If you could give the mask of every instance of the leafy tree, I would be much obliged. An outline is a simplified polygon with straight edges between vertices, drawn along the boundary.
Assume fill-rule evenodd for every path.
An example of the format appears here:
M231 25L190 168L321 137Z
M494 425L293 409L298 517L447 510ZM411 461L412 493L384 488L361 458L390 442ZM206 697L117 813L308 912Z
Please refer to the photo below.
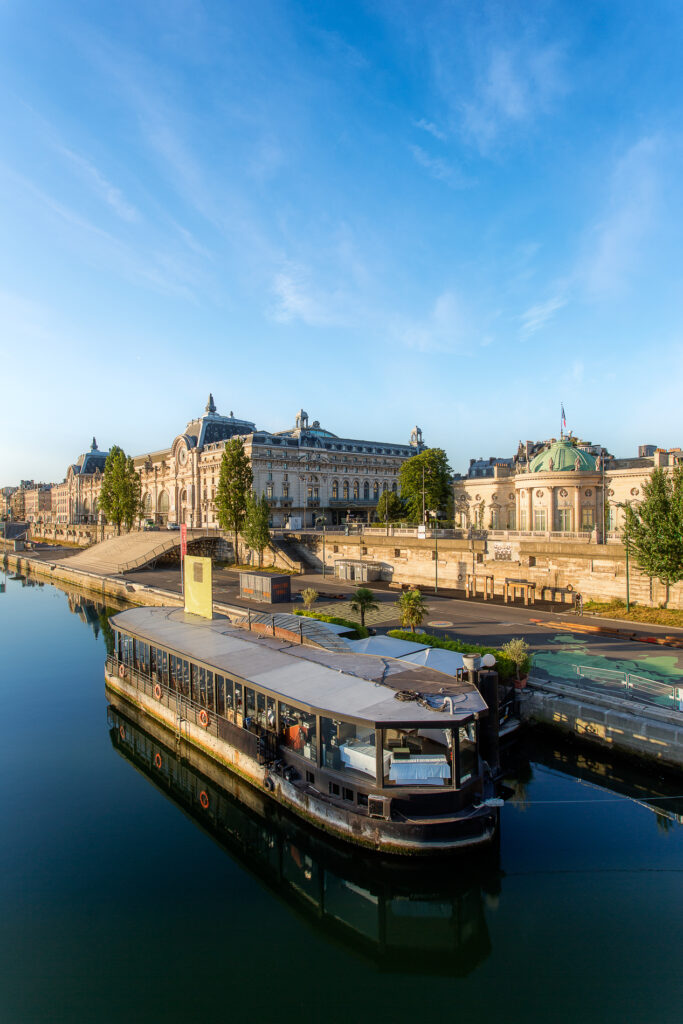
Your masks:
M376 519L382 523L399 521L403 517L405 510L404 503L398 495L391 490L387 490L381 494L376 509Z
M139 474L136 472L132 458L126 456L124 451L114 444L107 456L99 500L99 507L109 521L116 525L119 535L122 523L129 531L135 521L141 517L143 510L141 495L141 482Z
M244 525L247 509L247 505L253 482L253 475L249 459L245 451L243 439L239 436L234 436L226 443L222 458L218 485L215 499L215 503L219 524L222 529L233 533L235 561L239 561L239 534Z
M503 645L501 649L509 658L515 667L517 680L520 680L520 669L528 671L530 666L529 653L529 646L523 638L513 638Z
M350 604L351 610L360 615L361 626L365 626L365 616L366 612L378 610L379 606L375 599L372 590L361 587L356 590L352 596Z
M409 626L412 633L421 625L429 610L420 591L416 588L411 588L410 590L402 592L398 600L399 615L401 624L404 627Z
M399 471L401 495L407 506L410 518L415 521L423 521L423 508L436 511L442 519L449 508L452 486L452 472L445 451L439 448L431 448L404 461Z
M643 485L643 500L637 505L627 505L624 509L624 532L626 540L639 568L652 578L657 578L666 585L671 585L683 579L683 466L678 465L670 475L658 467L653 470L649 480Z
M306 609L310 610L312 606L317 600L320 594L313 588L308 587L301 591L301 596Z
M264 494L258 500L254 494L248 495L246 514L243 529L243 536L249 547L258 553L259 567L261 567L263 552L269 545L271 536L269 527L270 509Z

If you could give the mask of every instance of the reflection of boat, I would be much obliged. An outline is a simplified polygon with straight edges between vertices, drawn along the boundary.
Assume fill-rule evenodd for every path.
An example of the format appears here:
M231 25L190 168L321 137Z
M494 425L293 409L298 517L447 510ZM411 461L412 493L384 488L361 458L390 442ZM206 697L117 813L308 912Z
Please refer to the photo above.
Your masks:
M451 861L433 861L427 870L424 862L382 858L325 838L258 791L193 748L183 747L189 758L176 756L169 732L130 707L123 712L110 705L107 716L113 747L216 840L244 867L332 939L336 939L395 971L402 963L414 970L457 975L468 974L489 955L491 949L483 902L483 892L498 893L499 879L494 849L485 857L478 853L476 865L460 860L456 872ZM117 702L116 694L107 688L108 698Z
M123 697L180 735L187 744L204 749L221 765L237 771L263 793L329 833L356 844L390 853L439 855L445 851L490 842L497 831L499 801L495 796L488 763L497 764L497 719L473 681L395 659L327 649L323 643L306 644L285 626L269 636L255 636L221 616L206 620L178 609L144 607L124 611L110 618L115 640L105 668L106 683ZM497 705L498 682L495 673L479 673L479 685ZM486 717L480 737L479 716Z

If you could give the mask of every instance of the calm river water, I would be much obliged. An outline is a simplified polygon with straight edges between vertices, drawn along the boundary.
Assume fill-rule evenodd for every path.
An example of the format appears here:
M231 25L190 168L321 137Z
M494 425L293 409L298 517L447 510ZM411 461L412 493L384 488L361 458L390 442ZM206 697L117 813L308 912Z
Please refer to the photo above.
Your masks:
M97 609L88 599L0 575L0 783L2 795L0 854L0 1022L200 1021L301 1022L440 1021L677 1022L682 1019L683 859L683 785L549 743L525 739L508 778L513 793L501 813L500 848L487 856L396 868L329 845L274 811L265 818L255 815L128 718L108 709L103 677L105 646ZM211 799L204 813L196 796L203 788Z

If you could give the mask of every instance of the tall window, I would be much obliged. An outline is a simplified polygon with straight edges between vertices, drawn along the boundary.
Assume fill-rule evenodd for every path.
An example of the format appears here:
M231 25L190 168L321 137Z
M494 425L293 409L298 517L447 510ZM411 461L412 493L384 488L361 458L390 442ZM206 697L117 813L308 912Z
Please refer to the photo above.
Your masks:
M359 496L359 485L358 481L354 481L353 488L353 496L355 500L358 500Z
M365 481L363 485L363 496L364 500L369 500L369 482Z
M349 485L348 480L345 480L343 484L343 497L346 501L349 497Z
M584 508L582 511L582 517L581 521L583 530L592 530L594 523L594 510L591 508Z
M541 532L547 530L546 519L546 509L535 509L533 515L533 527L534 531Z
M571 509L566 508L564 509L559 509L557 513L557 525L558 531L565 532L570 532L572 528L571 518L572 514Z
M333 500L337 500L339 496L339 484L337 480L334 480L332 486L332 496Z
M377 501L379 497L379 484L376 480L373 485L373 498L376 502Z
M528 517L526 509L521 509L520 514L520 531L528 531Z

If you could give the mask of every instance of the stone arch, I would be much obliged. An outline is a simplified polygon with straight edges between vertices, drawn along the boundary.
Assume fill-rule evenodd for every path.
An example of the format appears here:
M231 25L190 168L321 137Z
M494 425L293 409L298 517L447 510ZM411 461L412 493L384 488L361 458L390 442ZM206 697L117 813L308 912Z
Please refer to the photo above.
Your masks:
M332 483L332 500L338 500L339 496L339 482L335 479Z
M397 482L395 481L393 482L392 483L392 491L393 493L397 493Z
M143 511L145 515L150 515L152 512L152 495L149 491L144 494L143 500Z
M379 485L378 481L374 481L373 486L373 498L376 502L377 501L379 497Z
M367 480L363 484L363 496L364 500L369 500L370 494L370 486Z
M157 505L158 512L161 514L168 514L169 510L169 496L167 491L162 490L158 496Z
M348 480L345 480L343 484L343 498L348 501L349 495L349 484Z
M354 500L358 500L359 498L359 483L356 479L353 484L353 494Z
M89 500L86 496L83 500L82 506L83 512L83 513L87 515L90 511L90 505Z

